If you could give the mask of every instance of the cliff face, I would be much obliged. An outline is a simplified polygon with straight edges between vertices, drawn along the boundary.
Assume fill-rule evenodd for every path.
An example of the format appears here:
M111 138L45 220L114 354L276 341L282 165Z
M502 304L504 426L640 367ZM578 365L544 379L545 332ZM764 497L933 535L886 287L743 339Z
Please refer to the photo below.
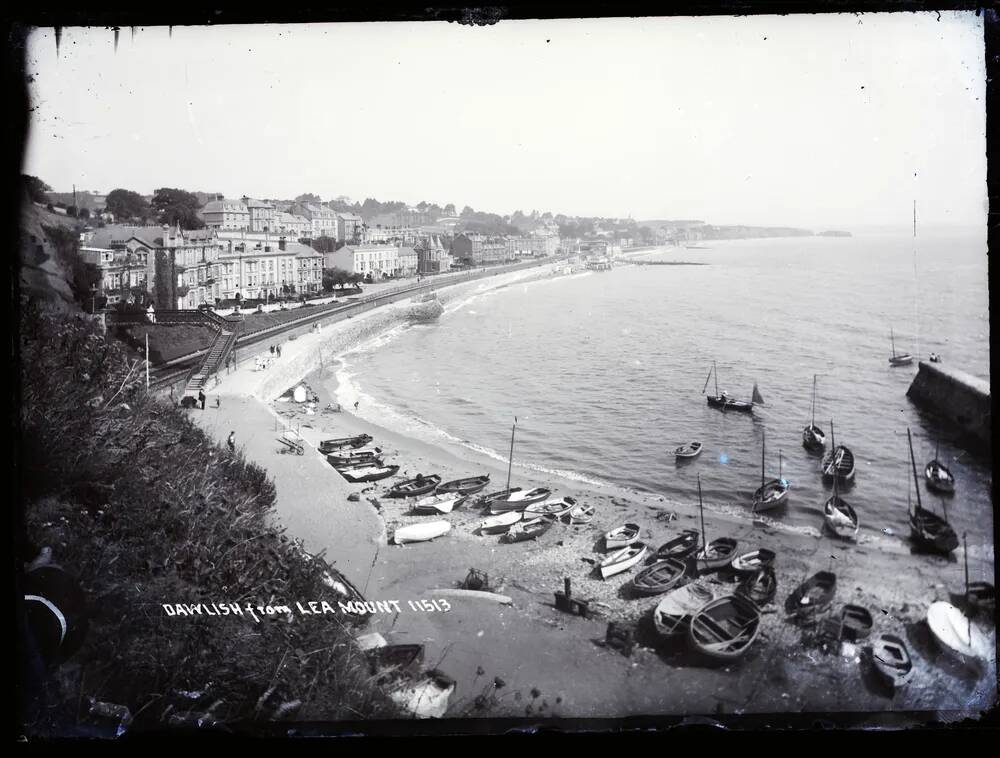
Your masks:
M72 284L74 276L70 257L74 254L69 248L69 242L75 234L73 226L62 219L48 218L53 215L33 204L25 193L22 202L20 222L20 285L22 294L63 311L77 312L81 310L74 298Z

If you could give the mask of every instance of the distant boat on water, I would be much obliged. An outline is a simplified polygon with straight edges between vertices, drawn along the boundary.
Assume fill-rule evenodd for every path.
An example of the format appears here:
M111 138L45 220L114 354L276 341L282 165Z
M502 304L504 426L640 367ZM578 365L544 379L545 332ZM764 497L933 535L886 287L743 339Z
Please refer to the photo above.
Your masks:
M889 359L889 364L893 367L907 365L911 364L913 360L912 356L908 353L896 353L894 345L894 334L891 329L891 349L892 353Z
M746 413L752 413L755 405L761 405L765 404L762 396L759 391L757 383L755 381L752 391L751 399L749 402L730 399L727 399L723 407L725 411L734 411Z

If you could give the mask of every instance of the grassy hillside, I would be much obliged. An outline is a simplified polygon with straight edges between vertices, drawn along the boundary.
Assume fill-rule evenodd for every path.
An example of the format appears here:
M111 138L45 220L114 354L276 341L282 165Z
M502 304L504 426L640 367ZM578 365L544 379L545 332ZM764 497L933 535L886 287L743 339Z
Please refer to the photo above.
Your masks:
M59 735L92 722L90 699L126 706L134 718L130 731L183 724L283 720L352 720L396 715L390 702L372 680L353 641L354 627L344 615L265 617L258 623L246 617L167 616L163 603L293 603L298 600L339 600L327 583L336 573L322 560L307 556L267 518L276 493L264 470L214 445L181 411L144 394L141 369L119 342L105 339L87 319L42 312L37 305L24 305L21 334L22 440L19 446L25 526L31 544L52 546L54 560L80 578L89 606L89 632L81 649L46 682L49 700L24 728L28 735Z

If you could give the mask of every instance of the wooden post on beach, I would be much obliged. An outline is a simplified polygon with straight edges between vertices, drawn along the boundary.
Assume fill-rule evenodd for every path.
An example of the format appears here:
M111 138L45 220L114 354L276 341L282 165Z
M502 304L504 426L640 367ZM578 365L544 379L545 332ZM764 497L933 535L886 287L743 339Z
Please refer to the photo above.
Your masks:
M564 578L564 582L565 596L567 600L571 599L571 581L569 577ZM968 582L966 579L966 585Z

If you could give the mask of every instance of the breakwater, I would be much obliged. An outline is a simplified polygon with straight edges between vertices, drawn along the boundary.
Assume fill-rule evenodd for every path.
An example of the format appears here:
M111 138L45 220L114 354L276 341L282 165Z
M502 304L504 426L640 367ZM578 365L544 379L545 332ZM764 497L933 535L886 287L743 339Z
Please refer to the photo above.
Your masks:
M991 448L991 400L990 385L988 381L951 367L921 361L916 375L906 394L915 405L934 414L960 434L970 448L988 452Z

